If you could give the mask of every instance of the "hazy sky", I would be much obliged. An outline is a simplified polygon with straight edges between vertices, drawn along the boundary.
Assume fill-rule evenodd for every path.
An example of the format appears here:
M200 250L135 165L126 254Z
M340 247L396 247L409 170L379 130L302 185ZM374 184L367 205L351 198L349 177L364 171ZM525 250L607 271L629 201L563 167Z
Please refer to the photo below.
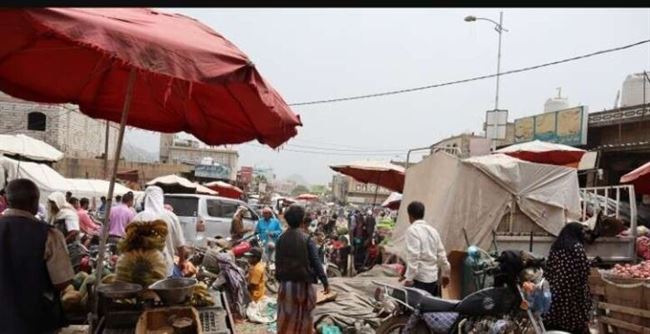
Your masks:
M264 76L289 103L365 94L456 80L496 72L497 35L491 23L483 21L468 23L462 19L468 14L498 20L499 9L191 9L162 9L181 13L200 20L228 38L250 57ZM404 158L408 148L427 146L447 136L469 131L481 132L486 110L494 107L494 78L480 81L399 95L339 103L293 107L305 123L297 136L278 152L255 144L239 145L240 165L261 165L273 167L280 178L298 173L311 183L328 183L332 174L327 165L354 160ZM619 46L650 38L650 9L504 9L504 27L510 31L503 34L502 71L534 65ZM631 49L523 73L505 76L501 78L500 107L510 110L509 120L541 112L546 99L556 95L556 88L560 86L572 105L585 104L592 112L612 107L618 90L628 74L650 69L650 44ZM158 151L158 135L136 130L128 134L129 143L153 151ZM329 153L307 153L286 151L322 152L324 147ZM397 155L387 150L401 150Z

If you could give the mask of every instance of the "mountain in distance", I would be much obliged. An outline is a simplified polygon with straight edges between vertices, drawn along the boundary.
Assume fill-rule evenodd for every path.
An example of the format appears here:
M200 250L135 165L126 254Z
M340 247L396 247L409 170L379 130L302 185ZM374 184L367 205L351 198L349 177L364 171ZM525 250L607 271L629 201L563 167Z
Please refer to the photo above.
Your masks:
M159 161L159 156L158 154L133 145L127 142L124 142L122 150L122 156L126 161L141 162L155 162Z
M285 181L289 181L293 182L298 185L304 185L308 187L311 185L300 175L298 174L293 174L283 179L287 180Z

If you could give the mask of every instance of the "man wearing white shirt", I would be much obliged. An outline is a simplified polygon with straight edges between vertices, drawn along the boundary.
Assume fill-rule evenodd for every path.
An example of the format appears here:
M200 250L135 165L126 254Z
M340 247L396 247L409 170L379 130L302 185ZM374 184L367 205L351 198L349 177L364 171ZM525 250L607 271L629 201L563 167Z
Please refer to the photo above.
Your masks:
M425 210L425 206L421 202L415 201L409 204L407 211L411 225L406 232L406 239L407 257L406 255L407 268L403 279L405 279L404 285L413 287L427 291L434 296L438 296L438 275L440 269L442 280L442 286L446 287L449 282L450 265L447 259L445 248L437 231L423 220Z

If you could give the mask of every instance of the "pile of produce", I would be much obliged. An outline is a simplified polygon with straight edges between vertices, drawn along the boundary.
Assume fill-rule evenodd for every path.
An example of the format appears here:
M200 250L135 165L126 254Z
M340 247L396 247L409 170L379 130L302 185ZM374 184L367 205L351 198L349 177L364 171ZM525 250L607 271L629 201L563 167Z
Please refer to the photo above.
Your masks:
M611 270L611 274L617 277L622 278L646 279L650 279L650 261L644 261L636 265L625 264L625 265L618 264Z
M64 291L61 299L63 307L66 312L81 312L88 309L90 306L88 304L89 286L95 284L96 278L94 274L89 275L85 272L78 272L73 279L72 284L68 285ZM102 277L101 282L105 284L109 284L114 282L116 278L115 273Z
M200 282L194 286L193 293L191 299L191 305L197 307L202 307L213 306L215 303L212 297L209 292L206 283Z
M164 248L168 231L166 222L160 220L146 222L132 222L126 228L125 239L121 241L118 247L122 254L117 261L116 268L117 280L125 282L140 284L145 287L161 279L167 278L167 265L162 251Z
M646 236L642 236L637 238L637 245L636 243L637 250L637 255L643 259L644 260L650 260L650 238Z

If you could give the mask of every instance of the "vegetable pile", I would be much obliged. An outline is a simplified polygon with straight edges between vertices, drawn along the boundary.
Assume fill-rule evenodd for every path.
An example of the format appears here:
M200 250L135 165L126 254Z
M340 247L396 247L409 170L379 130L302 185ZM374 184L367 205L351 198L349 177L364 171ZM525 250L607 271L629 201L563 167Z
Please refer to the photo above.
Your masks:
M636 265L624 264L626 265L616 264L612 270L612 274L618 277L625 278L650 279L650 261L644 261Z

